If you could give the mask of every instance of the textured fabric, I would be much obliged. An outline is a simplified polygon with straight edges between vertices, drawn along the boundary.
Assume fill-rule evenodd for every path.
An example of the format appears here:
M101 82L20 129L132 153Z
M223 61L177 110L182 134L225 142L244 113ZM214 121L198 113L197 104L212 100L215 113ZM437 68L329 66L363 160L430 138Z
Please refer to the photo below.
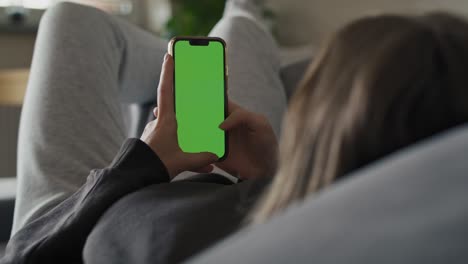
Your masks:
M84 184L89 171L94 168L101 168L108 165L127 135L120 106L121 101L141 103L154 100L158 83L162 59L167 49L167 42L152 36L127 23L93 8L67 3L61 3L49 9L41 19L20 126L18 157L18 190L12 235L26 223L35 219L68 197ZM226 15L216 26L211 35L224 38L228 46L228 63L230 74L228 82L230 98L249 109L266 115L278 133L286 101L279 75L279 57L272 37L247 18Z
M179 263L211 245L239 228L243 219L263 187L267 183L267 179L234 184L222 176L215 174L200 174L190 180L169 182L169 176L164 165L150 147L138 139L129 139L123 145L110 166L90 173L85 184L77 191L51 210L28 223L15 234L9 242L5 257L0 260L0 264L23 263L86 263L90 264L117 263Z
M234 184L222 176L215 174L199 174L196 179L183 180L166 184L152 185L124 197L107 210L88 237L83 253L84 262L89 264L118 263L146 264L153 263L180 263L216 243L243 227L243 221L265 185L265 182L253 182L249 180Z
M297 88L298 84L302 79L307 68L311 64L312 58L310 57L303 60L287 65L283 66L281 69L280 75L283 83L285 92L288 99L289 100Z
M107 168L91 171L85 184L77 191L60 204L26 225L12 237L7 246L4 258L0 259L0 263L82 263L82 250L89 234L103 213L116 201L128 194L150 185L168 182L170 178L164 165L150 147L138 139L131 139L126 141L112 163Z
M355 173L316 196L311 197L302 204L291 208L284 214L263 225L255 226L230 238L190 262L207 264L214 263L323 263L344 264L373 263L394 264L467 263L468 257L468 191L468 125L434 137L416 145L402 150Z
M69 3L61 3L49 9L42 18L35 47L29 82L23 107L20 125L18 153L18 188L13 233L27 222L37 217L66 198L84 184L86 176L91 169L104 167L110 162L125 138L125 125L122 118L119 96L129 101L142 102L155 96L162 61L167 44L96 9Z

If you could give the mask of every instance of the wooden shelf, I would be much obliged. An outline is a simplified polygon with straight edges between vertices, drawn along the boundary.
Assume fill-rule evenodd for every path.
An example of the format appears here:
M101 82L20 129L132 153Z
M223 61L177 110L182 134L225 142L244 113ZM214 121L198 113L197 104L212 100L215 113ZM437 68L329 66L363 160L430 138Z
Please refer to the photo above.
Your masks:
M0 71L0 105L21 105L23 101L26 90L27 83L29 74L29 69L5 69Z

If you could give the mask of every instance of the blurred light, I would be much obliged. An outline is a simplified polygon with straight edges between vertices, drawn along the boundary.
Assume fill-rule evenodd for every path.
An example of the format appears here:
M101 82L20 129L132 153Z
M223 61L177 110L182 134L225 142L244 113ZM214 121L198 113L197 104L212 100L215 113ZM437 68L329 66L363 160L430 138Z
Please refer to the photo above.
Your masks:
M133 8L131 0L73 0L67 2L73 2L93 6L108 12L113 13L124 15L127 15L131 13ZM0 0L0 7L4 7L17 6L32 9L45 9L50 6L54 4L63 1L61 0Z
M57 0L0 0L0 6L6 7L13 6L21 6L26 8L37 9L45 9L52 4L57 2Z

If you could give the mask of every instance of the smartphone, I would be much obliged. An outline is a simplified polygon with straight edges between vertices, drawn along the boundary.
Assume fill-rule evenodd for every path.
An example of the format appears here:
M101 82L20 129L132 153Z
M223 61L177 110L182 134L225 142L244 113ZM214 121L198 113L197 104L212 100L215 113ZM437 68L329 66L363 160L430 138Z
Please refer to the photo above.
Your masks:
M209 152L216 154L220 160L226 159L228 151L228 134L218 127L225 119L227 115L227 80L226 53L226 44L223 39L212 37L175 37L169 43L169 52L174 58L174 101L175 113L178 127L177 132L179 146L183 151L188 153Z

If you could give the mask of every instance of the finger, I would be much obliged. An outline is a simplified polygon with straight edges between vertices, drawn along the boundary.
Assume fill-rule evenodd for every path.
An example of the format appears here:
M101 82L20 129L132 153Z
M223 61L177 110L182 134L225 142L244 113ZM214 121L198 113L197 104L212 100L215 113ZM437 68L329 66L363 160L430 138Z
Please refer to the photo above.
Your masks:
M208 166L216 162L218 159L217 155L214 154L209 152L203 152L199 153L191 153L189 154L187 153L184 159L184 160L186 164L186 168L193 171L203 167Z
M204 173L211 173L213 171L214 167L213 165L208 165L194 170L192 170L193 172Z
M155 118L158 118L158 107L155 107L153 110L153 114Z
M162 68L158 90L158 96L157 100L158 106L158 113L161 118L170 117L174 117L174 111L173 78L173 74L174 68L172 56L166 53Z
M228 131L237 127L241 125L245 125L246 124L248 125L252 117L251 118L251 113L238 109L232 113L221 123L219 127L223 130Z

